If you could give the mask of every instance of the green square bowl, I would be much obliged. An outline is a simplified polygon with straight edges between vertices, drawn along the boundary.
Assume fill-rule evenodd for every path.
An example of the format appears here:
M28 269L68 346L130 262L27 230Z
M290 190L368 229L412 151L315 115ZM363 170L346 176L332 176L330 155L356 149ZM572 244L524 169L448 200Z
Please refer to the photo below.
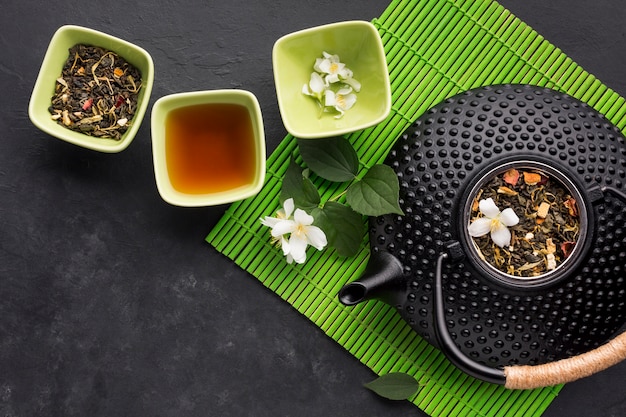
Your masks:
M389 115L391 108L391 91L387 64L382 42L377 30L371 23L364 21L346 21L311 28L285 35L275 42L272 55L274 77L279 108L286 131L298 138L308 139L338 136L361 130L379 123ZM328 113L320 114L320 109L315 99L302 93L302 87L309 82L315 60L322 56L322 51L338 55L341 61L353 71L355 79L361 83L362 88L357 94L357 103L338 120Z
M35 126L50 135L82 147L102 152L111 153L119 152L127 148L134 138L140 126L148 106L154 78L154 67L152 59L148 52L136 45L104 33L92 29L71 25L67 25L59 28L53 36L46 52L32 92L28 110L30 119ZM138 69L141 74L142 86L138 96L137 108L131 121L131 125L119 140L95 137L71 130L59 124L52 119L48 109L51 105L51 100L54 95L56 80L61 74L65 63L69 55L69 49L77 44L84 44L97 46L116 53Z
M250 197L258 193L262 187L265 179L266 163L266 152L264 128L261 110L257 98L250 91L231 89L176 93L159 98L153 106L151 116L151 127L154 169L157 188L163 200L175 206L192 207L212 206L229 203ZM249 159L254 163L253 176L250 182L236 187L214 192L200 193L192 193L182 192L173 185L168 168L167 141L175 138L167 138L167 130L168 116L175 110L187 107L199 106L206 104L233 104L245 107L250 118L254 146ZM199 134L195 134L195 140L209 141L209 137Z

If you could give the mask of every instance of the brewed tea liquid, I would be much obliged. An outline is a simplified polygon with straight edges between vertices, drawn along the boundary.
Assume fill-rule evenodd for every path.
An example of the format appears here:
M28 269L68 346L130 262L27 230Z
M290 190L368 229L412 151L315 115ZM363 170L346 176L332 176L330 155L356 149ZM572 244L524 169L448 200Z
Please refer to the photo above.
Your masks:
M170 112L165 124L166 132L166 157L168 172L173 187L180 192L194 194L216 193L248 184L253 181L255 173L255 154L252 122L247 109L243 106L235 104L204 104L180 108Z

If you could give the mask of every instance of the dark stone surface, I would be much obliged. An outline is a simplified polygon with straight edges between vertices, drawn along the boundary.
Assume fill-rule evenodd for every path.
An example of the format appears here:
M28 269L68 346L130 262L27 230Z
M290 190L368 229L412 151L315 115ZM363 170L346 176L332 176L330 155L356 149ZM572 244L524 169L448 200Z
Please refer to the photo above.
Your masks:
M229 1L83 2L26 0L4 4L0 19L0 77L2 117L0 121L0 410L1 416L336 416L425 415L410 403L385 401L360 386L375 375L283 301L204 242L204 237L227 207L191 209L171 207L160 199L154 182L148 114L135 141L123 153L108 155L85 150L52 138L37 130L27 119L28 100L48 42L58 26L70 23L102 30L138 44L151 52L157 69L151 102L168 93L219 88L245 88L258 96L265 121L268 153L274 149L285 134L275 98L271 62L271 47L278 37L298 29L341 20L376 18L386 7L387 1ZM506 0L501 2L618 93L626 94L625 10L619 1ZM545 414L549 417L626 416L625 363L597 375L566 386Z

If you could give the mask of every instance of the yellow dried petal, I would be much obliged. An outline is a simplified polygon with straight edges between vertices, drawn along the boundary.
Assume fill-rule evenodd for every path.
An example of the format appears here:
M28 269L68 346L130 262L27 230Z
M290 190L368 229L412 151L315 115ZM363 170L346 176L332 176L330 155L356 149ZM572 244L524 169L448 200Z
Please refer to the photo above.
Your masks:
M556 246L552 240L551 236L550 238L546 239L546 252L549 253L556 253Z
M64 125L69 126L73 123L69 117L69 111L67 110L63 110L62 115L62 120Z
M576 203L576 201L574 198L570 198L564 202L564 204L568 209L570 216L578 216L578 211Z
M114 76L119 77L121 77L124 73L124 72L121 68L117 67L114 70Z
M547 216L550 208L550 204L546 202L542 202L538 208L537 212L537 216L540 218L545 219Z
M547 240L546 238L546 250L547 254L552 254L556 253L556 246L553 241L552 238L548 238Z
M508 187L502 186L500 186L497 191L498 193L507 195L512 196L514 196L518 194L519 193L515 191Z
M534 185L538 184L541 180L541 175L536 173L530 172L525 172L523 173L524 177L524 182L528 185Z

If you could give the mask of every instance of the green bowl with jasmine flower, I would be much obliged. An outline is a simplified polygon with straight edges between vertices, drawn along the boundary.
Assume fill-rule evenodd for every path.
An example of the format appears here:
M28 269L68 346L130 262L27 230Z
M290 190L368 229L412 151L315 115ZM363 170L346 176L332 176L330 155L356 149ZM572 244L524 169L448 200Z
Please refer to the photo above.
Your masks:
M345 21L306 29L283 36L275 42L272 53L273 69L277 98L282 119L287 131L295 137L303 139L323 138L344 135L370 127L381 122L389 115L391 108L391 91L387 64L382 41L376 28L368 21ZM360 90L352 92L357 97L354 105L343 113L331 111L322 111L323 98L319 101L314 97L303 93L303 86L309 84L316 60L323 57L324 52L330 55L336 55L342 63L351 70L353 78L360 84Z

